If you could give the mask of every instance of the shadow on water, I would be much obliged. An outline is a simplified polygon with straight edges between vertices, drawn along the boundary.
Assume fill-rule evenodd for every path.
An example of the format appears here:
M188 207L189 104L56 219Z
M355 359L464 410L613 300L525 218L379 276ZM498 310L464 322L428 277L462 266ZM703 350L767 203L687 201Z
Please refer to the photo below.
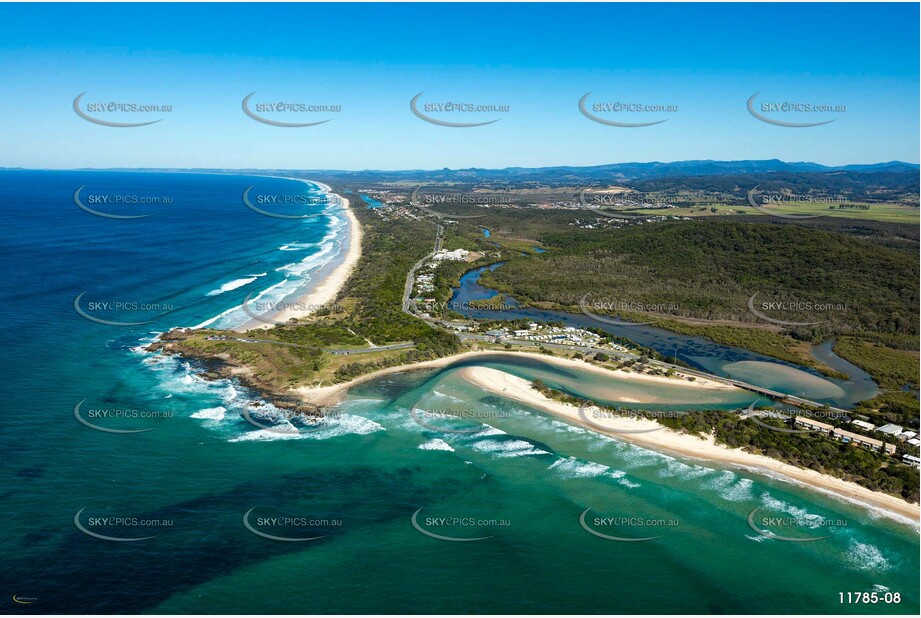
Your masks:
M415 469L402 469L389 473L370 468L347 469L328 468L238 485L228 492L200 497L136 515L141 520L172 520L174 528L162 528L155 538L135 543L120 543L91 538L70 525L62 532L48 531L50 550L12 564L8 555L5 579L15 579L15 587L5 586L7 590L30 591L39 601L18 607L19 613L136 613L153 608L170 597L246 567L281 555L312 550L358 528L378 525L407 517L421 504L428 504L463 491L464 482L446 477L423 488ZM246 530L242 523L243 514L254 506L270 507L275 513L294 517L308 515L320 519L341 520L341 527L299 528L297 536L325 536L310 542L280 542L262 538ZM67 520L74 516L70 513L61 515Z

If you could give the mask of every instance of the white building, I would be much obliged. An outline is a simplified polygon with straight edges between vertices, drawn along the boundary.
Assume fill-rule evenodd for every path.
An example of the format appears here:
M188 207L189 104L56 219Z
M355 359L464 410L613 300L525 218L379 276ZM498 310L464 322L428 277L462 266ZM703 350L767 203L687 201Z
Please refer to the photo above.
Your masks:
M442 250L435 254L432 259L436 261L450 260L451 261L465 261L469 255L469 251L465 249L457 249L453 251Z
M876 429L880 432L889 435L895 436L903 432L903 427L896 425L892 424L888 424Z

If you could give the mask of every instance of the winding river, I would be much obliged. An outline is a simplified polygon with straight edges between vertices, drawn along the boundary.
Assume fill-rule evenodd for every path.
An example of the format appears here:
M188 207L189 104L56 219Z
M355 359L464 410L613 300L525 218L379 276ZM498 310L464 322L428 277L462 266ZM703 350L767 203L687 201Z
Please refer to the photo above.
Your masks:
M663 355L677 358L691 367L717 375L741 380L756 385L838 407L849 408L858 402L875 396L880 390L868 373L832 352L833 341L829 340L812 349L813 358L849 376L847 380L829 378L812 368L798 365L736 347L720 344L701 337L684 335L650 325L632 324L615 325L599 321L587 315L524 307L510 297L506 302L507 307L502 310L483 310L469 307L470 301L492 298L499 293L480 284L479 279L483 272L501 267L503 262L470 270L461 277L459 286L453 289L451 301L455 307L464 307L457 312L472 318L500 320L524 319L547 322L556 321L583 328L599 328L613 335L631 340L639 345L653 349Z

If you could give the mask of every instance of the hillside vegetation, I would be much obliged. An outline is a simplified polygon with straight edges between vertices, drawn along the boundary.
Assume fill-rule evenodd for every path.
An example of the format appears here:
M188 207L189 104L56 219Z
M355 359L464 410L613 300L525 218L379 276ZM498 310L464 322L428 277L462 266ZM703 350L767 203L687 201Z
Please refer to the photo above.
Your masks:
M748 310L748 299L758 292L757 302L788 302L830 305L822 311L808 308L763 312L773 318L793 322L826 322L818 326L792 328L802 337L832 333L867 332L918 335L918 255L872 244L849 236L797 226L723 221L678 221L626 227L615 231L597 230L552 231L540 235L541 242L557 250L508 262L504 267L483 276L483 282L518 298L575 307L586 293L596 302L641 304L666 309L658 312L677 317L756 323L760 320Z

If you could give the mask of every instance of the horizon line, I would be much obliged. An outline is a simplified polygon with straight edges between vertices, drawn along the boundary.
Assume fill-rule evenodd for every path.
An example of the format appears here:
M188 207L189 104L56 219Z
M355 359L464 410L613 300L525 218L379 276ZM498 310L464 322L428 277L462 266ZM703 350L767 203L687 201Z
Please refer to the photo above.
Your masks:
M161 171L196 171L200 170L239 171L257 170L272 171L341 172L359 172L374 173L467 171L471 170L500 171L519 169L546 170L564 168L587 169L611 166L642 165L672 165L684 163L752 163L777 162L787 165L815 165L827 168L832 171L839 171L843 168L859 166L906 165L921 169L921 163L898 160L881 161L870 163L850 163L838 165L831 165L810 161L787 161L780 159L685 159L670 161L634 161L612 162L589 165L571 165L565 164L534 166L478 167L402 168L383 169L365 168L326 168L256 167L158 167L148 166L126 167L72 167L50 168L14 166L0 166L0 170L49 171L114 171L125 170L144 171L148 170Z

